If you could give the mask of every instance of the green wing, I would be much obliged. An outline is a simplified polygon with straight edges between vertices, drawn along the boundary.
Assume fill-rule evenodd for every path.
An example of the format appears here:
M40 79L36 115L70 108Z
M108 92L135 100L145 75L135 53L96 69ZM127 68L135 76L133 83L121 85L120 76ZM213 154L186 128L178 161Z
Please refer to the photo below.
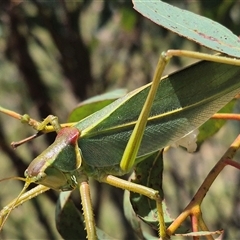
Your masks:
M240 92L240 83L239 79L240 73L240 68L236 66L204 61L200 62L164 78L160 83L158 90L151 112L138 155L138 159L143 156L164 147L181 138L207 121L212 115L218 111L236 95ZM148 94L150 83L132 92L121 98L99 111L80 121L76 126L83 132L79 142L85 161L91 166L100 167L112 166L120 163L122 155L137 119Z

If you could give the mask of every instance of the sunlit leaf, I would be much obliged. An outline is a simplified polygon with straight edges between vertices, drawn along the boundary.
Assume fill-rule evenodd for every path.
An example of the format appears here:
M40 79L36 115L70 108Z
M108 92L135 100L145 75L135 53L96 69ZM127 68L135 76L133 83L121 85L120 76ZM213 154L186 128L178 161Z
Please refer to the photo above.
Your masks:
M72 111L68 119L68 122L74 122L79 121L90 115L95 112L103 108L111 103L117 99L125 95L126 94L126 90L124 89L118 89L107 93L95 96L86 100L82 102L74 109Z
M148 18L157 24L182 36L187 38L215 51L227 54L228 55L240 58L240 38L234 34L228 29L220 24L207 18L179 8L173 6L161 1L153 1L137 0L133 0L134 8L144 16Z

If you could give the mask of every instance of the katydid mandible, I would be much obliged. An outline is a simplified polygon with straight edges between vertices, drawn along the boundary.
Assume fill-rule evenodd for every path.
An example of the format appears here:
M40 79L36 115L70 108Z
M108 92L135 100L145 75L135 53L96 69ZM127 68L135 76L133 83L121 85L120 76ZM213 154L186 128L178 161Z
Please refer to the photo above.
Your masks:
M2 210L1 215L3 224L12 209L30 197L27 193L22 194L31 182L41 184L30 193L38 194L50 188L63 191L79 187L82 198L88 238L97 239L91 205L89 201L84 202L85 198L90 199L90 195L88 187L88 177L92 177L102 182L145 195L155 200L158 207L159 229L159 235L163 238L168 238L161 207L161 199L157 191L119 179L114 176L120 176L130 171L135 164L143 160L147 155L180 139L201 125L235 96L240 91L239 74L239 67L240 61L230 58L177 50L170 50L161 55L152 83L137 89L96 113L69 127L62 128L55 117L50 116L44 122L39 124L33 120L36 131L45 131L49 122L53 125L53 129L58 133L55 142L40 155L32 161L25 173L25 186L17 198ZM162 73L167 63L171 57L181 55L219 63L203 61L179 72L161 79ZM202 83L206 72L211 72L208 89L204 89L204 93L200 91ZM1 112L8 114L8 110L0 108ZM127 114L134 109L134 115ZM149 141L154 137L154 142ZM103 147L107 150L102 151ZM199 79L195 80L197 75Z

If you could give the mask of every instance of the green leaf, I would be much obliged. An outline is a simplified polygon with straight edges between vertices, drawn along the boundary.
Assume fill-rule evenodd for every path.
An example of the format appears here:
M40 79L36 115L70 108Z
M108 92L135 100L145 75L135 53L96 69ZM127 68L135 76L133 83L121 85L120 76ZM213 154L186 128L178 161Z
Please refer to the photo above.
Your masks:
M67 191L65 192L61 192L56 206L55 218L56 222L56 226L59 232L64 239L70 239L68 240L77 239L87 239L87 235L85 227L84 220L82 213L78 210L70 198L70 196L72 192L71 191ZM96 227L97 235L99 240L109 239L113 239L112 238L100 229Z
M132 180L132 182L151 188L158 191L162 199L164 199L162 185L163 162L162 155L162 151L158 151L147 158L143 161L136 165L135 170L134 168L135 174L135 179ZM157 230L158 224L156 206L156 202L140 194L131 192L130 195L130 199L134 210L139 217L147 223L151 225ZM174 221L170 217L166 210L165 202L163 202L164 211L164 217L167 223Z
M71 191L66 191L68 192L61 192L56 207L55 220L56 218L56 226L59 232L64 239L70 239L68 240L77 239L86 239L87 235L86 234L85 227L82 214L77 210L74 204L70 199Z
M137 19L136 12L132 11L133 10L126 7L124 7L123 9L122 7L121 14L122 12L121 20L121 24L124 29L124 30L129 31L133 30L134 26L136 23Z
M79 121L90 115L95 112L103 108L111 103L117 99L125 95L126 94L126 90L124 89L118 89L107 93L95 96L86 100L82 102L74 109L72 111L68 119L68 122L74 122Z
M123 204L124 210L124 214L129 223L132 227L132 228L139 239L145 239L143 230L141 226L141 221L134 211L132 207L132 205L130 201L130 192L126 190L124 192L124 200Z
M180 9L164 2L160 1L133 0L135 10L139 12L144 16L148 18L157 24L182 36L187 38L215 51L219 52L235 57L240 58L240 41L239 37L232 33L230 30L218 23L209 19L185 10Z
M170 215L165 201L164 199L164 195L162 187L163 161L163 151L161 150L150 155L143 161L136 165L134 170L134 174L135 178L130 181L153 189L159 191L160 196L163 200L162 205L163 206L164 218L166 226L169 226L174 220ZM146 223L156 230L158 230L159 223L157 217L156 202L142 195L136 193L130 192L130 200L133 209L135 213L140 218ZM187 228L180 226L176 231L176 233L187 233ZM128 202L125 200L125 205ZM144 237L146 232L143 232ZM135 219L135 223L137 227L137 225ZM132 216L131 222L133 218Z

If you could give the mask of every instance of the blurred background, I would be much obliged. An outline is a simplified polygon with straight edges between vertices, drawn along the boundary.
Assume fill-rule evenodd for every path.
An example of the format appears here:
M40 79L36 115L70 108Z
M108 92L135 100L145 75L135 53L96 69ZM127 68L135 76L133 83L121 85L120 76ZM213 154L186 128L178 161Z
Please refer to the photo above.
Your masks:
M27 113L32 117L40 120L51 114L57 115L61 122L65 122L72 109L80 102L92 96L120 88L125 88L129 91L139 87L151 81L160 53L170 48L212 52L160 27L143 17L134 10L130 0L120 1L107 0L103 1L82 0L76 1L63 0L53 1L21 1L1 0L0 5L0 105L23 114ZM188 203L213 166L223 154L239 132L239 123L228 122L217 134L202 145L199 152L191 155L180 149L172 149L165 155L164 190L168 207L172 216L176 217ZM240 235L240 173L235 169L227 167L215 181L203 203L203 216L211 230L225 229L224 239L237 239ZM19 207L12 212L0 235L2 239L62 239L55 228L54 213L58 193L49 191ZM49 134L24 145L13 151L10 146L11 142L25 138L33 133L32 129L9 117L0 114L0 157L1 161L0 178L15 176L22 176L29 163L54 140L54 134ZM123 191L93 182L93 202L98 226L115 239L134 239L132 231L123 215L122 204ZM195 1L186 0L184 1L166 1L176 6L192 11L217 21L232 30L236 35L240 35L240 1L229 0ZM0 208L16 197L22 188L22 182L14 181L0 182ZM167 74L193 62L195 60L174 58L165 70Z

